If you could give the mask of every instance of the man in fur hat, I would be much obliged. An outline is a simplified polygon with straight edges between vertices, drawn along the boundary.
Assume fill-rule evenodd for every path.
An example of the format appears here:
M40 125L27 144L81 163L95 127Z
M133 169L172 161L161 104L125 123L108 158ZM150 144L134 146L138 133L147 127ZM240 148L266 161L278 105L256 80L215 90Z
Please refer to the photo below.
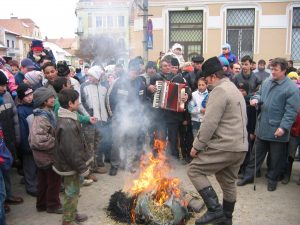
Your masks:
M244 98L235 85L227 78L217 57L214 57L207 60L202 66L203 74L212 90L210 94L206 108L206 112L197 135L195 138L191 152L193 159L189 166L188 175L194 186L202 197L207 208L207 212L195 222L196 225L209 224L224 224L228 225L232 224L232 215L237 196L235 182L237 178L240 166L244 159L247 151L247 132L246 127L247 123L246 106ZM214 174L223 192L223 206L219 203L217 195L207 177L208 176Z

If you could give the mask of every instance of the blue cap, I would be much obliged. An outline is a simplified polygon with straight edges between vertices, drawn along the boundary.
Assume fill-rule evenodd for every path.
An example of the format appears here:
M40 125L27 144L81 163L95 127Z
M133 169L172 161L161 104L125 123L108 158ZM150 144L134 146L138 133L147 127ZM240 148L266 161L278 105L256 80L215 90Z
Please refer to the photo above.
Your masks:
M34 63L33 63L31 59L27 58L24 58L21 62L21 66L24 67L31 69L35 69Z

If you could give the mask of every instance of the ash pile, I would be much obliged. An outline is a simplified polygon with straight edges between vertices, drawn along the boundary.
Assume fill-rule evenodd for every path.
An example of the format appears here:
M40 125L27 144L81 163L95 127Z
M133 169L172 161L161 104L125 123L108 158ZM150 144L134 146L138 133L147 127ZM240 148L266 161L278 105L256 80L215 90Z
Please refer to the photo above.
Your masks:
M185 192L181 186L180 179L169 176L171 168L165 154L166 142L161 140L155 140L153 152L147 154L142 157L140 164L140 173L138 179L133 180L132 185L128 190L124 191L121 190L116 192L111 196L107 210L108 215L114 220L118 222L130 224L172 225L184 225L193 212L200 212L204 205L202 198L195 194Z

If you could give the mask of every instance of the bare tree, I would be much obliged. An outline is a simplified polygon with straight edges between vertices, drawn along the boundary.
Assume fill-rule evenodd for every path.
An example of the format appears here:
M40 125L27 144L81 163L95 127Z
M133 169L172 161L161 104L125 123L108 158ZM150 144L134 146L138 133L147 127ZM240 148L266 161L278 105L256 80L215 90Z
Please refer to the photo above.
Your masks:
M112 60L116 60L121 56L123 52L117 41L112 37L105 35L96 35L94 36L89 36L88 38L80 40L80 45L76 55L81 58L85 59L86 61L99 63L103 64L107 63Z

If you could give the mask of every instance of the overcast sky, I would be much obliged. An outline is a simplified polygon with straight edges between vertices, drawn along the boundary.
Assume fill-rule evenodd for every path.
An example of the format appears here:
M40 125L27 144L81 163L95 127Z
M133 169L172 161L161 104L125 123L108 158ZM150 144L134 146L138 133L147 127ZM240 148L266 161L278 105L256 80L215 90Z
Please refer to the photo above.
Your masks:
M0 19L7 19L11 17L11 13L19 18L30 18L39 26L42 33L42 37L48 36L48 38L55 38L64 37L66 38L75 36L76 20L75 12L76 4L79 0L0 0L1 4L0 9Z

